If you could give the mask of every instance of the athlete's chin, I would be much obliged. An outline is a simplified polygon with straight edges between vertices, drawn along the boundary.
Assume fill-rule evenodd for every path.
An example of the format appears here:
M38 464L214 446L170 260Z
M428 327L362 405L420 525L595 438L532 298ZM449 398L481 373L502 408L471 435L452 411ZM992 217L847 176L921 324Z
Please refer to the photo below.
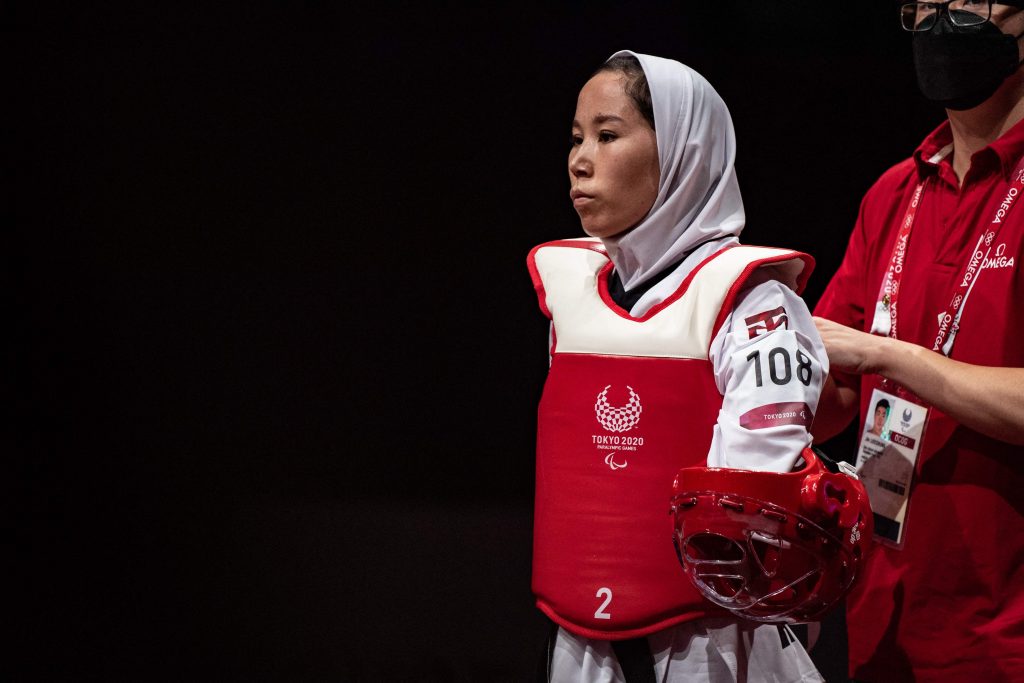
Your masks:
M621 225L581 214L581 226L583 230L588 236L603 239L611 238L627 231Z

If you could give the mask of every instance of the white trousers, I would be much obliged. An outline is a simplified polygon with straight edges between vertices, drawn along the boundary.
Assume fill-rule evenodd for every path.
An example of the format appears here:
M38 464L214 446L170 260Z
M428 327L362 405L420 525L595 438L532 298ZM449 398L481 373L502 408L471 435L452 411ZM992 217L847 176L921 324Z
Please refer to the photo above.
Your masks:
M656 680L662 683L691 682L724 683L819 683L823 680L803 647L788 628L722 618L688 622L653 634L648 638L654 659ZM552 656L551 683L624 683L624 679L609 642L580 637L559 628Z

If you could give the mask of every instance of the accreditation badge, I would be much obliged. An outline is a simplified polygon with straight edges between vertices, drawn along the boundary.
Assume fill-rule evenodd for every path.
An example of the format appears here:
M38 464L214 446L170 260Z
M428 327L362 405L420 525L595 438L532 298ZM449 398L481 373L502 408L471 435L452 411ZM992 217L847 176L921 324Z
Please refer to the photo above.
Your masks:
M875 521L875 538L888 545L901 547L910 498L912 480L928 415L928 409L915 401L875 388L872 394L858 450L856 465L859 477L868 494Z

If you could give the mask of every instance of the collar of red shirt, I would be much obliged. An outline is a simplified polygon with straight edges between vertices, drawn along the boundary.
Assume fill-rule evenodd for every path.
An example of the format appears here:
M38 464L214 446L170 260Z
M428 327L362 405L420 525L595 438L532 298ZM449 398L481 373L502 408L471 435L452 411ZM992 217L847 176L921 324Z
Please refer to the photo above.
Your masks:
M976 152L972 159L971 167L978 163L988 164L990 159L998 160L1003 177L1008 181L1024 153L1024 120L1022 120L988 146ZM952 143L950 123L946 120L927 136L913 154L919 175L922 179L935 173L938 166L927 161L946 146Z

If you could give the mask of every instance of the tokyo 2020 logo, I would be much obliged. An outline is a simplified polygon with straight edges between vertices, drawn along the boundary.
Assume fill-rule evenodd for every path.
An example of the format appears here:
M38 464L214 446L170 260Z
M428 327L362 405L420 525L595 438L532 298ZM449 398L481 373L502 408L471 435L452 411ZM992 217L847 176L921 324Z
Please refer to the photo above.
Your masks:
M608 385L598 394L595 406L595 413L598 421L605 430L615 433L627 432L638 424L642 410L640 399L632 387L627 385L630 397L626 405L619 407L612 406L608 401L607 394L612 385Z

